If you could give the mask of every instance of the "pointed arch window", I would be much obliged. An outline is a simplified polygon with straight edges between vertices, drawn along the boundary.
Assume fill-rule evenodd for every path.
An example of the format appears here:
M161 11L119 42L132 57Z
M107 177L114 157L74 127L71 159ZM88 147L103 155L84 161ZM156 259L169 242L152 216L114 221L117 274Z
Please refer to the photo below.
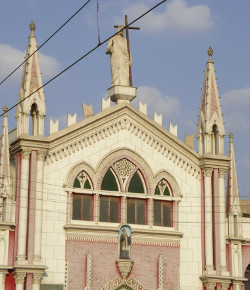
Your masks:
M218 155L219 153L219 134L218 127L215 123L212 128L212 137L211 139L212 153Z
M120 159L112 164L104 173L99 183L100 189L95 191L92 180L87 172L83 170L78 173L73 182L72 197L72 220L91 221L97 223L125 223L141 225L148 225L160 227L172 227L175 223L173 220L173 209L176 210L177 202L173 194L171 185L165 177L159 179L154 188L151 188L152 192L148 192L149 185L144 181L148 179L143 175L143 171L137 166L127 159Z
M141 193L145 193L144 185L143 184L141 174L140 175L139 171L136 171L132 177L129 184L128 191L128 192Z
M157 226L171 227L173 223L172 222L172 202L170 201L158 200L154 200L154 225ZM171 189L168 183L165 179L161 179L156 186L155 189L154 195L161 196L168 196L168 197L172 196Z
M117 180L112 170L109 168L104 177L102 181L101 188L101 190L116 191L120 190L118 188Z

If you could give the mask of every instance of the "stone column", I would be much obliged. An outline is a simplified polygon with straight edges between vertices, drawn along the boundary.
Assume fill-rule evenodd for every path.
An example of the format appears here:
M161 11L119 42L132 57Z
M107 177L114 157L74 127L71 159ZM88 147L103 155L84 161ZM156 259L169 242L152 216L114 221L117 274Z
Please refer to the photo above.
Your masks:
M100 196L99 194L95 194L94 199L94 220L96 224L97 224L99 220L99 216L100 202Z
M35 219L34 240L34 260L40 261L41 259L41 248L42 228L42 220L43 200L43 185L44 165L44 161L45 153L38 152L37 155L37 165L36 186L36 191L35 212Z
M224 282L226 283L221 283L221 290L228 290L229 284L228 282Z
M85 286L84 290L91 290L92 288L92 256L91 252L88 252L87 256L87 260L86 277L86 288Z
M32 278L33 278L32 281L32 290L40 290L40 282L42 277L42 273L33 273Z
M216 282L205 282L205 284L206 290L214 290L216 286Z
M206 267L206 273L213 274L214 274L213 255L213 234L212 213L212 185L211 180L213 168L207 168L205 169L204 170L204 180L205 200L205 247Z
M150 228L152 228L153 224L154 226L153 213L153 200L151 197L148 201L148 223Z
M126 223L126 215L127 217L126 212L126 198L124 195L121 200L121 223Z
M26 275L26 273L15 273L14 276L15 280L16 288L15 290L24 290L24 282Z
M20 191L20 195L19 216L19 222L18 237L18 241L17 262L26 260L26 251L27 229L28 207L28 196L29 174L29 167L30 151L23 151L22 153L21 166L21 170Z
M5 281L7 272L0 272L0 289L5 290Z
M219 214L220 234L220 254L221 274L229 276L229 272L227 272L226 251L226 233L225 214L225 181L224 183L225 175L226 171L223 169L219 169Z
M160 254L158 261L158 290L163 290L164 288L164 263L162 255Z

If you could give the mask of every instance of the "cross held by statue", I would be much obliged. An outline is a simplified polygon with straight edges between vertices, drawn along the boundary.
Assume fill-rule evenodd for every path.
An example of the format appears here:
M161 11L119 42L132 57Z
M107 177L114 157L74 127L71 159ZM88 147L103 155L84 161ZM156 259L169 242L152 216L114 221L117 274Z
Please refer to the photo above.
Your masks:
M126 16L125 14L125 29L126 33L127 47L129 57L130 59L130 49L129 34L128 30L131 29L136 30L140 30L140 27L134 27L128 26L127 14ZM130 86L132 86L132 75L131 66L129 66L129 78ZM118 25L114 25L115 29L116 28L120 27Z

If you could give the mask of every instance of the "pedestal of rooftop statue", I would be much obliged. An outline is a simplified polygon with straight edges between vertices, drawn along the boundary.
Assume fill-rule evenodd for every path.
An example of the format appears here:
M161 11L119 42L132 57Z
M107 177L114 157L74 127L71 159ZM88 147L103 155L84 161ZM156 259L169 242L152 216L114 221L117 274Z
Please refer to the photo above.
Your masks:
M111 100L112 101L117 103L117 104L125 102L128 103L133 100L136 96L137 88L135 87L124 86L118 85L114 85L108 89L108 96Z

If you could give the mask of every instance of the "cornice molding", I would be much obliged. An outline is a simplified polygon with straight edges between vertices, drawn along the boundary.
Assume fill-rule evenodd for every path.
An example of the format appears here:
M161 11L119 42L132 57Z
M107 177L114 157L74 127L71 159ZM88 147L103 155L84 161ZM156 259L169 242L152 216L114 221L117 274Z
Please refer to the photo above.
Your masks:
M78 135L73 130L69 133L68 137L62 136L58 139L53 140L45 163L49 164L55 162L63 158L89 146L120 131L127 131L135 135L163 156L196 178L200 178L200 172L198 154L192 150L187 148L185 144L182 144L176 137L168 135L167 133L157 129L159 125L152 126L146 122L137 114L128 115L129 108L123 108L125 110L121 116L119 111L107 116L102 120L97 119L94 124L86 124L86 128L77 128Z

